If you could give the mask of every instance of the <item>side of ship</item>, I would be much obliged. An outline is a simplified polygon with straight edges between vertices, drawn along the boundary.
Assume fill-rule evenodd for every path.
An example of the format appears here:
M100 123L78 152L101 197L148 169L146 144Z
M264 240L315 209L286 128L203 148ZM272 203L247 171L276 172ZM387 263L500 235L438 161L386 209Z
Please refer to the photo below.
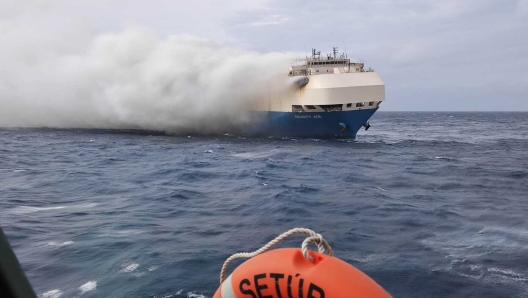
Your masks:
M334 48L334 54L322 58L320 52L312 51L312 57L298 61L290 66L288 74L295 83L285 90L270 93L269 100L261 102L255 109L255 114L258 124L249 126L250 134L292 137L338 138L355 138L357 133L362 127L369 128L369 120L385 99L385 85L377 73L371 69L365 70L363 62L353 62L343 54L337 57L337 48Z

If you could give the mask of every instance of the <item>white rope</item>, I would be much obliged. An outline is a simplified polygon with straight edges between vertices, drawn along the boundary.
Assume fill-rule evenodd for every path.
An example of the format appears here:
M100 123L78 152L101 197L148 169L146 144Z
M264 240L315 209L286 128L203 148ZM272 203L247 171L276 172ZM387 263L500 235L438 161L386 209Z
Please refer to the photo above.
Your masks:
M323 239L322 235L316 233L312 230L304 228L294 228L282 234L275 238L259 249L253 252L248 252L236 253L230 256L224 263L221 270L220 275L220 285L224 281L228 265L234 260L241 258L251 258L260 254L268 250L283 240L293 235L300 234L306 234L310 236L304 240L301 247L303 255L305 258L312 262L314 261L313 257L309 255L308 250L308 245L312 242L316 244L318 248L318 252L322 253L326 252L329 256L333 256L333 252L330 246L327 241Z

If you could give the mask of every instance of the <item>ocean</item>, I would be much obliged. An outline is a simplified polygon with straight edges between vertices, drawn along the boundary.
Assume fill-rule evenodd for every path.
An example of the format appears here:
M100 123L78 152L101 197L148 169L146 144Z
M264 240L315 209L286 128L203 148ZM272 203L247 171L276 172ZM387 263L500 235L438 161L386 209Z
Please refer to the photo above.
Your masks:
M116 130L56 129L0 129L0 223L36 293L41 297L212 297L218 286L218 277L223 261L235 252L256 250L279 234L294 227L310 228L323 235L332 247L336 256L365 272L395 297L528 297L528 113L396 112L377 112L371 120L371 130L359 132L357 140L332 140L281 138L249 138L233 136L166 135L161 133ZM304 236L294 236L279 247L300 247Z

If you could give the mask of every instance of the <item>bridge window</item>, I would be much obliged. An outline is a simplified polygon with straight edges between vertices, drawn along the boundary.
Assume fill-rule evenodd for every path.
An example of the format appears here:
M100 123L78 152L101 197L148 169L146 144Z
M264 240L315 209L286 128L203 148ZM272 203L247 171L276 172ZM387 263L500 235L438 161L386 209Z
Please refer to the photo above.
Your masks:
M365 105L365 103L363 102L359 102L361 103L357 103L356 106L357 107L364 107Z
M307 105L305 106L309 109L313 109L311 110L316 109L316 107L312 105Z
M350 104L349 102L346 107L349 108L353 107L352 106L351 102Z
M373 106L375 102L369 102L369 106Z

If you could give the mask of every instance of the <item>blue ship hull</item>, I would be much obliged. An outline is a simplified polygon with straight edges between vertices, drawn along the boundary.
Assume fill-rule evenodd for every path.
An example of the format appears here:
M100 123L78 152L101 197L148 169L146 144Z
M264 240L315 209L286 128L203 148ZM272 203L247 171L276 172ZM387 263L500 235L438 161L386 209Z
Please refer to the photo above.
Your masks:
M290 137L315 138L355 138L358 131L371 117L378 109L365 109L363 110L342 111L328 112L305 112L301 113L297 112L255 112L255 116L259 119L256 123L249 125L244 129L243 133L247 135Z

